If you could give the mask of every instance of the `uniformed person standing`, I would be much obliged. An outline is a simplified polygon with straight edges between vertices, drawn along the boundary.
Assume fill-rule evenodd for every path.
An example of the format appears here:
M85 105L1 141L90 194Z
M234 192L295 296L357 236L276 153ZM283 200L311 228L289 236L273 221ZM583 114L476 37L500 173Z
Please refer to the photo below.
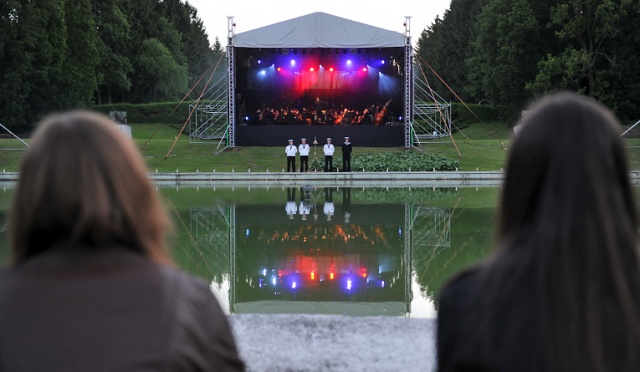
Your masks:
M295 162L297 150L296 146L293 143L293 139L289 139L289 143L287 147L286 145L285 151L287 156L287 172L296 172L296 167Z
M327 221L330 222L332 217L333 216L335 212L335 208L332 197L333 193L333 189L331 188L326 188L324 189L325 195L325 200L323 208L323 211L327 218Z
M342 145L342 152L343 166L342 171L345 172L350 172L351 170L351 159L352 145L350 141L348 136L344 137L344 142Z
M300 161L301 165L300 172L307 172L308 170L308 159L310 150L310 146L306 143L306 138L302 138L301 143L298 148L300 156Z
M285 208L285 210L289 219L293 219L295 214L296 214L298 208L297 207L295 197L296 189L293 187L288 187L287 190L287 202Z
M325 172L329 172L332 171L333 165L333 156L335 149L332 143L331 142L331 138L327 138L327 142L323 147L323 149L325 157L325 164L324 168Z

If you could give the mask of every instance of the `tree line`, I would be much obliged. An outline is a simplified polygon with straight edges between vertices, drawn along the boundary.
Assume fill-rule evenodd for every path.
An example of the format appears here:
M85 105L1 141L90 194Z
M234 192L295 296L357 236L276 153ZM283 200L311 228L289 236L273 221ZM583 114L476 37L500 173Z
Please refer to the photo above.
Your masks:
M175 0L4 0L0 4L0 123L15 129L27 129L43 115L49 112L115 102L139 103L180 100L198 80L202 86L209 78L200 79L208 71L214 71L213 67L224 53L218 40L212 46L196 9L187 3ZM226 74L226 64L221 62L217 70Z
M633 0L452 0L449 9L420 34L416 55L418 72L437 91L446 98L453 101L460 99L466 102L486 102L503 106L505 118L513 119L517 113L538 97L552 91L569 90L593 97L610 107L624 120L640 120L640 35L637 31L640 14L640 2Z

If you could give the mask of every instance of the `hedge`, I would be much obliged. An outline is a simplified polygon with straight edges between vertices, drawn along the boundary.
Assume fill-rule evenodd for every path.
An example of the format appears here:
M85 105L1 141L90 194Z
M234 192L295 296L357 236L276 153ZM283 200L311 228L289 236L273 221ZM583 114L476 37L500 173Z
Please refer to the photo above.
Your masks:
M454 122L459 121L466 123L483 122L494 122L501 121L502 111L500 106L476 104L467 104L468 108L463 103L452 103L452 119Z
M107 114L111 111L123 111L127 112L127 122L133 123L183 124L189 114L189 108L190 102L185 101L178 106L179 102L168 102L140 104L120 103L97 105L92 108L95 110Z

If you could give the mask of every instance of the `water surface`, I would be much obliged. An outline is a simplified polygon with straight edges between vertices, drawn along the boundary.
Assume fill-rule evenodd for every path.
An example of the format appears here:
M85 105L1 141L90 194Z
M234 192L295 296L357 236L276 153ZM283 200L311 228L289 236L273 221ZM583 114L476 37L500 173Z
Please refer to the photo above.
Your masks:
M304 187L250 188L209 188L183 187L158 189L175 223L175 232L171 238L172 253L179 266L211 283L223 306L231 313L295 313L435 317L438 295L444 283L459 270L486 257L493 248L493 227L498 188L336 188L308 186ZM0 195L0 222L6 227L6 212L13 190L5 187ZM0 262L7 262L6 229L0 229Z

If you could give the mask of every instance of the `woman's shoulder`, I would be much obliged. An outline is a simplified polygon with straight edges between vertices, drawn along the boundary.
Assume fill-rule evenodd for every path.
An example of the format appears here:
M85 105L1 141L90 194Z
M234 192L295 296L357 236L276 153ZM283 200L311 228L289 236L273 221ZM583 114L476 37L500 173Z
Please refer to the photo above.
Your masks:
M440 301L451 299L459 299L466 298L473 290L475 288L480 274L483 268L480 264L472 267L465 269L452 277L444 286L440 296Z
M174 291L180 298L182 300L192 304L215 302L215 298L209 285L202 279L175 267L163 265L159 265L159 270L162 276L164 276L169 279L176 291Z
M172 333L170 350L171 354L171 370L189 370L196 366L198 370L244 371L244 365L239 355L232 332L225 313L221 307L208 284L203 280L174 268L163 268L164 273L173 277L177 288L175 327Z

